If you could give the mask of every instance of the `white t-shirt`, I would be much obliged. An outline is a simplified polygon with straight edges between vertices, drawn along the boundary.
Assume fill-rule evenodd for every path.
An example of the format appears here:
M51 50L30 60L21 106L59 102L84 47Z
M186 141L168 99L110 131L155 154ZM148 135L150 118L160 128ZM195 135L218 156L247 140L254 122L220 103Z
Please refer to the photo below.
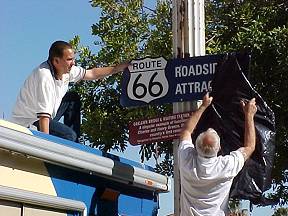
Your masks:
M76 82L84 78L86 71L84 68L73 66L69 73L63 74L62 80L55 80L53 68L49 61L44 61L41 65L34 69L30 75L25 81L23 85L17 98L16 103L12 112L12 122L14 122L25 127L28 127L38 120L40 116L45 116L49 117L53 119L56 115L58 109L61 103L63 97L66 93L68 89L69 82Z
M183 140L180 144L178 152L181 187L180 205L181 207L181 216L224 216L228 206L229 194L233 179L237 175L244 165L244 155L239 151L233 151L229 155L210 158L205 158L197 155L196 149L192 143L192 140Z

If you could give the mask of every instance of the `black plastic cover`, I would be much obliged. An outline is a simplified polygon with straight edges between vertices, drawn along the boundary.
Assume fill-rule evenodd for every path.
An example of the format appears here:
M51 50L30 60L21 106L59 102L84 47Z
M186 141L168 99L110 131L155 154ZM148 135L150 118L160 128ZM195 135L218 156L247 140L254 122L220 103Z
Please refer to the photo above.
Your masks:
M212 104L205 112L199 122L193 137L194 142L200 133L209 128L214 128L218 133L221 139L221 150L220 154L225 155L243 146L244 134L244 114L240 104L241 100L247 101L255 97L257 106L257 112L255 116L256 137L256 148L251 158L246 161L242 170L234 180L230 193L230 197L249 200L254 204L267 205L271 204L270 200L264 198L263 193L271 187L271 173L273 165L273 160L275 148L275 118L273 112L262 98L253 88L246 77L249 69L250 55L246 54L236 55L229 53L219 65L212 83L212 90L210 94L213 98Z

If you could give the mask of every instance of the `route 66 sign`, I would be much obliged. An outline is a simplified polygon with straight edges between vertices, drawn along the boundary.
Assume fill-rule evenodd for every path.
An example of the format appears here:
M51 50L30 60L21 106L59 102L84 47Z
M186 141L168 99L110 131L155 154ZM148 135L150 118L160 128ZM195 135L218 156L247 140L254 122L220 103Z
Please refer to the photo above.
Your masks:
M159 98L163 97L167 94L169 86L168 81L165 75L165 69L167 62L163 57L153 59L151 58L147 58L140 60L133 60L128 68L130 73L130 77L127 86L127 95L129 99L137 101L141 101L147 103Z
M210 55L194 57L180 58L171 59L167 61L163 57L139 59L132 60L130 66L123 72L121 86L122 90L120 100L121 105L124 107L129 107L144 106L148 104L161 104L178 102L196 100L200 100L207 91L210 91L212 80L216 71L217 65L222 62L226 55L224 54L220 54L218 55ZM248 56L241 60L241 66L245 71L248 70L249 56Z

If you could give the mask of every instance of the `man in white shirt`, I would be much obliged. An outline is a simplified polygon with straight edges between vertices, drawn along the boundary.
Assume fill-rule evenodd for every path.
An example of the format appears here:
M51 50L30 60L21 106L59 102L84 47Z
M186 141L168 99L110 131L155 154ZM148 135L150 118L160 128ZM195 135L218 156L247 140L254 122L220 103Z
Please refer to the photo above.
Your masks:
M203 98L202 104L199 109L195 111L187 121L180 135L180 144L178 152L181 187L180 205L181 207L181 216L224 216L228 209L229 192L234 178L240 171L244 165L244 162L251 156L255 149L256 140L255 135L254 116L257 111L255 100L254 98L246 103L242 101L240 103L243 109L245 121L244 146L236 150L225 156L217 156L220 146L220 138L215 130L210 128L199 135L196 140L196 148L192 142L191 136L201 116L205 110L211 103L213 99L208 93Z
M120 64L114 67L106 67L89 69L87 70L83 68L75 66L75 56L74 51L71 45L64 41L56 41L51 46L49 50L49 59L33 70L32 74L27 78L18 95L16 103L12 112L12 121L26 127L33 125L37 126L38 130L48 134L52 134L69 140L76 141L77 135L71 128L57 121L61 118L58 111L62 100L68 89L69 82L77 82L81 80L94 80L101 79L107 76L123 71L128 65L128 63Z

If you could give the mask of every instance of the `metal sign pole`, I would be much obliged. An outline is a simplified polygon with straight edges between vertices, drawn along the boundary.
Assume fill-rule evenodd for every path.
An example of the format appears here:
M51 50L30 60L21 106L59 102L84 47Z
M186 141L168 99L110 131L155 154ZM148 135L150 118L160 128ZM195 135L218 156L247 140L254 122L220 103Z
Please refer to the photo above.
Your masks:
M174 58L179 58L205 55L205 25L204 4L204 0L172 0L172 20L173 42L173 52ZM178 162L178 140L174 140L173 143L174 169L174 216L180 216L180 182ZM192 102L187 102L173 103L173 113L177 113L182 112L195 110L198 106L197 100Z
M182 18L180 8L180 6L182 2L181 0L173 0L172 3L172 20L173 42L173 56L174 58L181 57L183 52L182 49L182 37L181 24ZM173 166L174 172L174 214L175 216L179 216L180 214L180 180L178 162L178 144L179 146L178 140L174 140L173 143L173 150L174 168ZM181 105L181 103L173 103L173 113L177 113Z

